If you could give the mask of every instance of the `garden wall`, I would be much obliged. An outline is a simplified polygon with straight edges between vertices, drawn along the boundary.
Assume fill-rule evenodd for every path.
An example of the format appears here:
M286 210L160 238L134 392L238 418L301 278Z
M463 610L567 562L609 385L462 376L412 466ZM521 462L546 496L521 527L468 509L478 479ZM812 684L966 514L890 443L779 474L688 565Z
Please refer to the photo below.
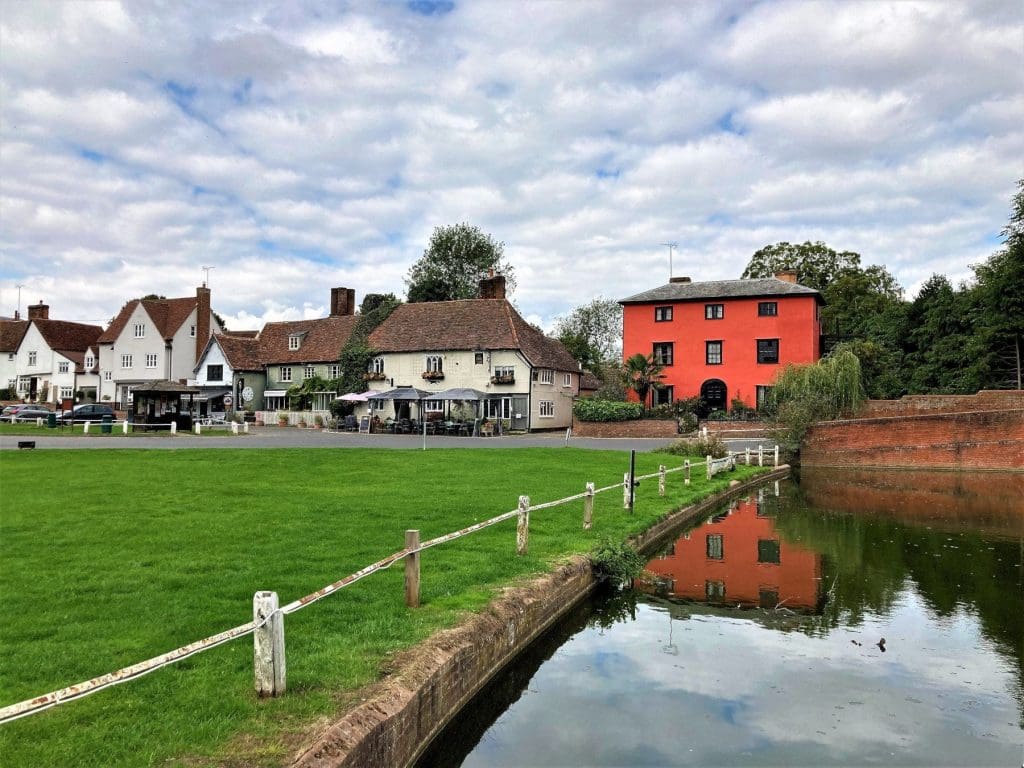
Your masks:
M972 395L908 395L898 400L871 400L867 401L860 415L865 418L892 416L923 415L927 414L981 411L1014 410L1024 409L1024 390L984 390Z
M605 422L591 422L575 421L572 430L572 435L580 437L621 438L672 438L677 436L677 425L675 420L640 419L627 421Z

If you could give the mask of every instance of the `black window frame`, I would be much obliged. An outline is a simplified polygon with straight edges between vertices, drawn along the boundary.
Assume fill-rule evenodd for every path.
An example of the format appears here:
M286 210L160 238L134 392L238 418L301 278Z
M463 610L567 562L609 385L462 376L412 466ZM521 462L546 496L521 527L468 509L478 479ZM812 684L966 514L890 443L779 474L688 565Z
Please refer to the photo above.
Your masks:
M207 381L213 381L220 382L224 380L224 364L208 364L207 366L206 377ZM215 377L212 375L215 371L219 375Z
M760 564L781 564L781 541L778 539L759 539L757 543L758 553L758 558L757 562Z
M758 317L774 317L778 315L778 301L767 301L765 302L759 302L758 307Z
M705 320L719 320L724 319L724 303L711 303L709 304L705 304Z
M674 342L652 342L652 357L655 363L664 367L672 366L674 363ZM668 354L666 362L664 354L659 355L659 347L667 347Z
M670 304L669 306L656 306L654 309L654 318L655 322L671 322L673 319L673 308Z
M664 385L657 387L652 387L652 406L664 404L671 405L674 401L674 385Z
M705 365L722 365L724 357L724 345L723 340L710 340L705 342ZM717 361L713 361L711 353L712 349L712 345L717 345Z
M756 339L756 359L758 364L778 364L780 343L778 338L773 338L769 339ZM774 359L770 359L772 356L772 351Z

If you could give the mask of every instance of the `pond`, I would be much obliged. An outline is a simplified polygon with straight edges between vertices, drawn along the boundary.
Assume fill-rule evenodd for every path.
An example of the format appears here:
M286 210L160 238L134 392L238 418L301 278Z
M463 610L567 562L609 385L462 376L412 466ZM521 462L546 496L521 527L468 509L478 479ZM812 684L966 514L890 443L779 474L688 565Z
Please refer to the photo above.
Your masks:
M1024 747L1024 475L925 473L820 472L762 488L682 530L648 566L648 573L630 589L587 602L500 675L442 733L419 762L421 766L909 765L1022 765Z

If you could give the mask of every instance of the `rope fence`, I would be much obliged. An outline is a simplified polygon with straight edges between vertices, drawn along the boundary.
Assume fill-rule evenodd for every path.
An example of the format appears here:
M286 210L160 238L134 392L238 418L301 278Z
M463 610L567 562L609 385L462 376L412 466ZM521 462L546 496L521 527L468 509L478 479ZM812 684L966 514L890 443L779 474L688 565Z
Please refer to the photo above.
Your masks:
M691 468L706 465L708 479L721 469L712 470L713 465L735 467L737 457L745 455L747 465L752 462L749 449L745 454L731 454L721 459L707 459L693 463L686 459L681 466L669 468L661 464L658 472L631 478L628 472L621 483L595 488L593 483L587 483L585 492L531 506L529 496L520 496L518 508L456 531L419 543L419 531L406 531L408 546L362 569L283 606L279 606L276 592L257 592L254 596L252 621L119 670L11 705L0 708L0 724L11 722L135 679L202 652L249 635L254 634L254 670L256 690L260 696L278 696L286 690L283 616L292 614L401 560L406 561L406 602L411 606L419 605L419 552L450 542L517 517L517 554L527 554L529 513L584 500L583 528L591 528L594 495L622 488L625 492L624 507L632 510L629 489L643 480L659 478L659 495L664 496L666 474L685 472L685 484L689 485ZM763 453L758 450L759 465L763 466ZM776 445L774 459L777 467L779 450Z

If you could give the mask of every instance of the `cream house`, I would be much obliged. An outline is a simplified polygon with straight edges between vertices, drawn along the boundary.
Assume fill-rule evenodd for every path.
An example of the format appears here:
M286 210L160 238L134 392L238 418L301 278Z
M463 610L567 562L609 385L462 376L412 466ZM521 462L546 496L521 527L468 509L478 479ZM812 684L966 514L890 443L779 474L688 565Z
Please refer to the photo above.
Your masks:
M64 400L91 401L95 399L98 382L97 340L102 332L101 326L49 319L49 305L40 303L29 307L27 326L16 351L14 361L16 389L19 398L56 405L60 405Z

